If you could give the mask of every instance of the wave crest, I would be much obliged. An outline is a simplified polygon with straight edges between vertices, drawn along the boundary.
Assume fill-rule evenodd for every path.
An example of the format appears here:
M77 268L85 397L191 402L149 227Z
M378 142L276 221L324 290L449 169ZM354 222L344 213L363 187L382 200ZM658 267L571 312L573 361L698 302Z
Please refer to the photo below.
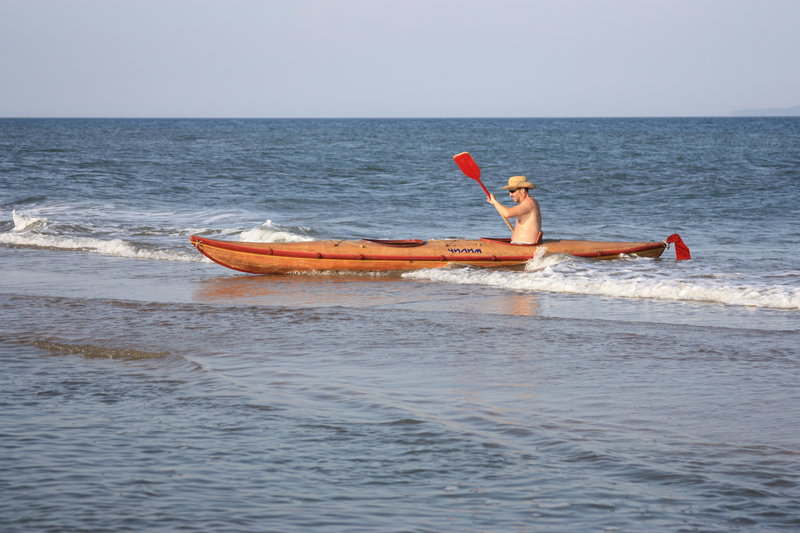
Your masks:
M239 237L241 242L301 242L314 240L310 237L298 234L275 226L271 220L267 220L266 222L249 230L244 231L240 233Z
M10 232L0 233L0 244L21 247L42 248L56 250L78 251L138 259L196 262L206 261L203 257L186 250L163 248L157 248L153 246L140 245L118 238L105 240L101 238L59 234L58 229L50 228L50 222L47 218L29 216L14 210L12 216L14 226Z
M43 217L33 217L25 215L14 210L12 210L12 218L14 226L12 231L17 232L31 231L38 230L47 226L48 222L48 219Z
M482 285L514 290L600 296L618 298L649 299L713 303L738 306L793 310L800 310L800 289L794 286L774 284L761 286L753 283L743 285L727 278L707 279L687 278L677 279L652 269L635 273L604 272L590 268L584 268L580 261L555 259L553 263L547 264L551 256L538 259L533 257L525 272L514 272L495 270L482 270L470 268L422 270L404 274L404 277L459 284ZM564 268L559 269L554 266L562 264Z

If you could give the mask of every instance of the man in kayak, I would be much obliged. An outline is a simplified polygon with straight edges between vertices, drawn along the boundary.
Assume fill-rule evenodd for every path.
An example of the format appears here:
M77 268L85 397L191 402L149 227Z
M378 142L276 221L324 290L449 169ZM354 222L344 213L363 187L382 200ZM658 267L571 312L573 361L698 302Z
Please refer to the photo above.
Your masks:
M512 198L518 205L511 208L506 207L497 200L493 194L489 194L488 202L492 204L501 215L506 218L517 218L511 237L512 243L519 244L537 244L541 239L541 221L540 208L537 200L530 196L529 191L535 188L534 184L528 182L526 176L512 176L508 181L508 185L502 188L509 191Z

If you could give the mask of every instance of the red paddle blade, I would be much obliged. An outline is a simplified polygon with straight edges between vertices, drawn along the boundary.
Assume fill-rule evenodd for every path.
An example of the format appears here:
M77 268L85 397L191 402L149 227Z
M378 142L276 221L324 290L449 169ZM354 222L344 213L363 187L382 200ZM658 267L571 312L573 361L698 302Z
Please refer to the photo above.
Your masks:
M468 152L462 152L453 157L454 160L464 174L475 180L480 180L480 169Z
M687 260L691 259L691 253L687 245L683 241L681 237L677 234L671 234L666 240L666 242L675 244L676 260Z

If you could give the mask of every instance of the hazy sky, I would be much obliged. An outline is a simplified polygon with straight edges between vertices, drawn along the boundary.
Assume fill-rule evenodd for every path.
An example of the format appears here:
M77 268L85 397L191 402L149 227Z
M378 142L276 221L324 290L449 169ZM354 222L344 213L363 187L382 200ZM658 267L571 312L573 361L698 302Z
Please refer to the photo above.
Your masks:
M391 117L716 116L743 108L784 107L800 105L800 0L0 0L0 117Z

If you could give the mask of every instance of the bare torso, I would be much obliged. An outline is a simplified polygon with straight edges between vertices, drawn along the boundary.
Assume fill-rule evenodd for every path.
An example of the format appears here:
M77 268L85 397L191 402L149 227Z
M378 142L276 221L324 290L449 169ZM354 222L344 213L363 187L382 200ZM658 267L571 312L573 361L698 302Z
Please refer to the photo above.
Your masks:
M506 207L496 200L495 195L490 195L488 201L493 204L499 213L506 218L516 218L515 226L512 232L511 238L513 242L530 243L534 243L538 242L541 229L541 216L538 201L527 194L527 192L519 191L512 194L512 198L519 204L511 208Z
M541 218L539 205L537 201L529 196L526 196L524 200L517 206L509 211L513 213L518 210L522 211L518 215L509 214L516 217L515 227L512 233L512 241L516 242L535 243L538 241L538 235L541 230Z

